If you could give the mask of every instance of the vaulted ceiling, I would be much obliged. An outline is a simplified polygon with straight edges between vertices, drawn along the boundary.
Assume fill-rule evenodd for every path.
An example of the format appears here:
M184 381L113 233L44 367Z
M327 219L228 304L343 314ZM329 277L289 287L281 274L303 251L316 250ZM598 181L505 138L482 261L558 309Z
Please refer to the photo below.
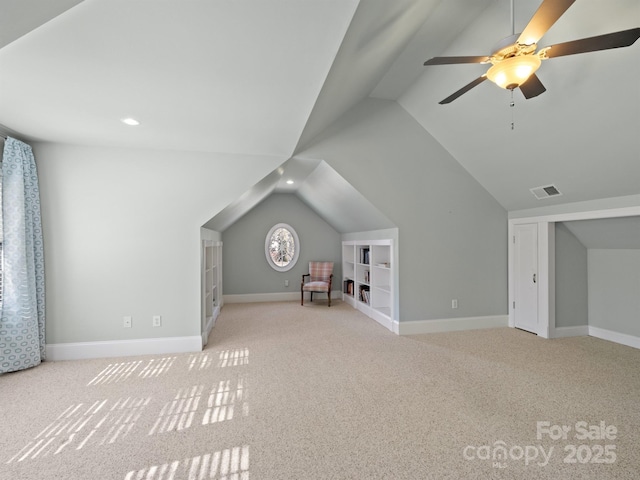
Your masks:
M554 183L564 195L548 202L569 202L640 193L640 43L626 48L546 60L538 73L548 92L527 101L516 91L512 108L510 93L486 82L445 107L438 102L487 70L483 65L422 66L425 60L436 55L487 55L498 40L511 34L510 0L82 0L0 0L0 123L26 139L77 144L253 154L289 158L303 152L313 139L352 107L371 96L398 102L434 137L509 211L540 206L528 188ZM577 1L544 36L544 45L640 26L640 4L637 0ZM540 0L515 0L515 29L522 29L539 5ZM143 123L132 129L119 120L130 115ZM274 176L258 189L264 193L281 180ZM299 168L303 179L316 168Z

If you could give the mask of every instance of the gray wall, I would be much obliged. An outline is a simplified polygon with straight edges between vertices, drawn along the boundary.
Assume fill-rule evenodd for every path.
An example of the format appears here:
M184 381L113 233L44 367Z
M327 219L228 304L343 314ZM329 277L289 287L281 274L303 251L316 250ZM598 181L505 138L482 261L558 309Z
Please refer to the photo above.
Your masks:
M260 156L72 146L56 144L34 144L39 177L45 256L46 288L46 343L87 342L162 337L201 336L201 225L283 162L280 158ZM152 315L162 315L162 328L152 328ZM133 328L122 328L125 314L133 317Z
M324 133L300 157L322 158L387 216L399 228L400 321L439 319L507 314L507 213L487 191L428 133L396 102L368 98L350 111ZM459 309L451 309L452 298L459 299Z
M640 337L640 250L610 249L588 249L589 293L589 325L616 332Z
M340 290L341 268L341 235L323 220L294 194L280 194L276 193L268 197L222 233L223 249L223 282L225 295L287 292L299 292L302 273L308 273L308 261L334 261L334 281L333 290ZM278 272L269 266L265 256L265 238L270 229L277 223L287 223L295 229L299 237L301 249L297 264L288 272ZM284 287L285 280L289 280L289 287Z
M556 274L555 290L556 304L556 327L584 326L588 324L588 283L587 250L563 223L557 223L555 233L556 262L555 266Z

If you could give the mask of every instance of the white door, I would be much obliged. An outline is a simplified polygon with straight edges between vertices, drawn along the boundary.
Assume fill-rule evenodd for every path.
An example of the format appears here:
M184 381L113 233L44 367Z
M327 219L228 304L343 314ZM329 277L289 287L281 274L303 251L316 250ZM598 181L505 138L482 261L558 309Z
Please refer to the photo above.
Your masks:
M538 333L538 224L515 225L515 263L514 280L515 284L514 293L514 319L515 327L534 333Z

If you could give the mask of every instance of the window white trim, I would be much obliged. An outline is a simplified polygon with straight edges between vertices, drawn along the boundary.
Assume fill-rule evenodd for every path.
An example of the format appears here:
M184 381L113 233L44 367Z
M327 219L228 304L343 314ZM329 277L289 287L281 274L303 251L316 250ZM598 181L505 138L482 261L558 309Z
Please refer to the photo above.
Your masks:
M275 270L281 272L286 272L294 267L299 257L300 249L300 243L298 235L294 228L287 224L283 223L280 223L273 226L269 231L265 239L265 254L268 264ZM289 231L293 237L295 242L293 259L285 266L280 266L275 263L271 257L269 251L269 245L273 234L278 228L283 228Z

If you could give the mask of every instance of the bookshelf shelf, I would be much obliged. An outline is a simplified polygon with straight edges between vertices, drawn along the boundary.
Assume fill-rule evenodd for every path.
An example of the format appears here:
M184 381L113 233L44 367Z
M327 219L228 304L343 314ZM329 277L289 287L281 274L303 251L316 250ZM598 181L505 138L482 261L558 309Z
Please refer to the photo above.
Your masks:
M393 242L390 238L383 240L355 241L342 241L343 296L344 301L390 329L393 321L394 292L393 288L394 274L392 261L393 253Z
M379 286L373 287L381 291L387 292L390 293L391 291L391 286L389 285L382 285L384 286Z

